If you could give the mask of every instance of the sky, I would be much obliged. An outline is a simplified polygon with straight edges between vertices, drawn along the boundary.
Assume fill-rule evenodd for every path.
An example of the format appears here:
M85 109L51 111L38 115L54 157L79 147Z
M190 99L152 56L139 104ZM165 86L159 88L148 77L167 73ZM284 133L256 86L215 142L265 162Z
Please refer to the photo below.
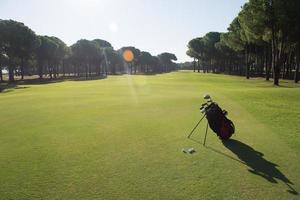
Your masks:
M134 46L143 51L147 51L154 55L164 52L174 53L177 57L179 62L190 61L191 59L186 55L187 45L188 41L196 37L200 37L211 31L225 32L228 26L237 15L246 0L0 0L0 19L11 19L22 22L33 30L36 34L60 37L67 45L71 45L80 39L94 39L99 38L109 41L116 50L124 46Z

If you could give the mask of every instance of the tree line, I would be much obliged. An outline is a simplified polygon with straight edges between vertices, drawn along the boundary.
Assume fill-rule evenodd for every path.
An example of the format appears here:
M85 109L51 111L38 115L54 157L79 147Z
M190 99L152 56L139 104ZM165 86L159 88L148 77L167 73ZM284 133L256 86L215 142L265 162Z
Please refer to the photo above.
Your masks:
M52 36L46 36L36 35L34 31L22 23L12 20L0 20L0 81L4 81L2 71L7 69L9 81L12 82L15 80L15 76L20 76L21 79L28 75L38 75L40 79L47 78L55 79L61 76L75 76L88 78L94 76L106 76L109 74L121 74L125 73L134 74L141 73L148 74L169 72L177 69L177 65L173 61L177 60L176 56L171 53L165 52L155 56L146 51L142 51L132 46L125 47L115 50L111 44L107 41L100 39L89 40L83 39L78 40L75 44L68 46L59 38ZM130 62L126 62L123 58L123 53L127 50L132 51L133 58Z
M243 5L241 10L237 16L228 27L228 32L223 33L215 32L208 32L205 36L192 39L188 44L188 49L186 54L194 59L193 66L194 71L212 72L239 75L243 75L247 78L258 76L265 77L266 80L273 78L274 85L279 85L279 79L294 79L294 83L298 83L299 79L300 49L300 0L250 0Z

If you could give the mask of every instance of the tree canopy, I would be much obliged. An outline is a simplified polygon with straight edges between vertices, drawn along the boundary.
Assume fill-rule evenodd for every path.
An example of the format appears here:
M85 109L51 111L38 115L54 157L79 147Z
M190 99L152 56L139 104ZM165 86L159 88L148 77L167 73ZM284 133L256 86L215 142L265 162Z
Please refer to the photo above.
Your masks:
M198 37L191 40L188 44L187 55L193 58L202 64L202 68L204 72L210 71L227 73L244 74L248 79L252 76L265 76L267 81L271 76L275 85L279 85L279 78L294 78L295 82L298 82L299 64L299 44L300 16L299 12L300 8L300 2L296 0L285 1L279 0L250 0L244 4L238 15L228 27L228 32L222 33L211 32L202 37Z
M54 36L44 36L38 35L23 23L11 20L0 20L0 80L3 81L2 69L6 69L9 73L9 81L14 81L15 77L20 75L22 80L25 75L39 75L39 79L48 78L57 78L61 76L83 76L87 78L95 76L107 76L108 74L125 73L135 74L140 73L160 73L177 69L177 65L170 60L176 60L176 56L170 53L165 55L160 59L156 56L152 56L149 52L141 50L133 46L127 46L117 50L114 49L110 42L99 38L91 40L81 39L69 47L60 39ZM129 64L123 59L122 54L126 50L132 51L134 59ZM165 70L167 66L168 70Z

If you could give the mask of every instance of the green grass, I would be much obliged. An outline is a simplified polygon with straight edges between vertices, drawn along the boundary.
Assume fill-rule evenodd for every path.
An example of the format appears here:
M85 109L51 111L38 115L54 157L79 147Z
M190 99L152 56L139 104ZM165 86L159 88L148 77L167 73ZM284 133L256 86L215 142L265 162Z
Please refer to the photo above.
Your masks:
M282 87L273 87L271 83L260 79L246 80L242 77L181 72L167 74L152 76L111 76L107 79L88 81L70 81L41 85L27 85L19 89L10 89L0 95L0 199L168 199L299 199L300 196L290 193L287 183L300 194L300 87L290 82L284 82ZM207 140L207 149L201 145L205 124L201 126L190 141L185 137L201 116L199 106L203 101L202 97L206 92L210 94L218 104L229 112L229 118L233 120L236 126L235 142L224 146L210 130ZM197 152L192 155L182 154L181 148L194 147ZM257 171L252 174L251 169Z

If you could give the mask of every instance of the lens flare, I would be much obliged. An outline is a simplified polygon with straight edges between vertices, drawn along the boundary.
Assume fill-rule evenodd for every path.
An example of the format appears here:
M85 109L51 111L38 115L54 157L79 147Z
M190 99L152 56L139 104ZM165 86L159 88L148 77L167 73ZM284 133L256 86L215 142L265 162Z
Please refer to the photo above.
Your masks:
M134 58L134 55L132 51L128 49L123 52L123 57L126 62L132 62Z

